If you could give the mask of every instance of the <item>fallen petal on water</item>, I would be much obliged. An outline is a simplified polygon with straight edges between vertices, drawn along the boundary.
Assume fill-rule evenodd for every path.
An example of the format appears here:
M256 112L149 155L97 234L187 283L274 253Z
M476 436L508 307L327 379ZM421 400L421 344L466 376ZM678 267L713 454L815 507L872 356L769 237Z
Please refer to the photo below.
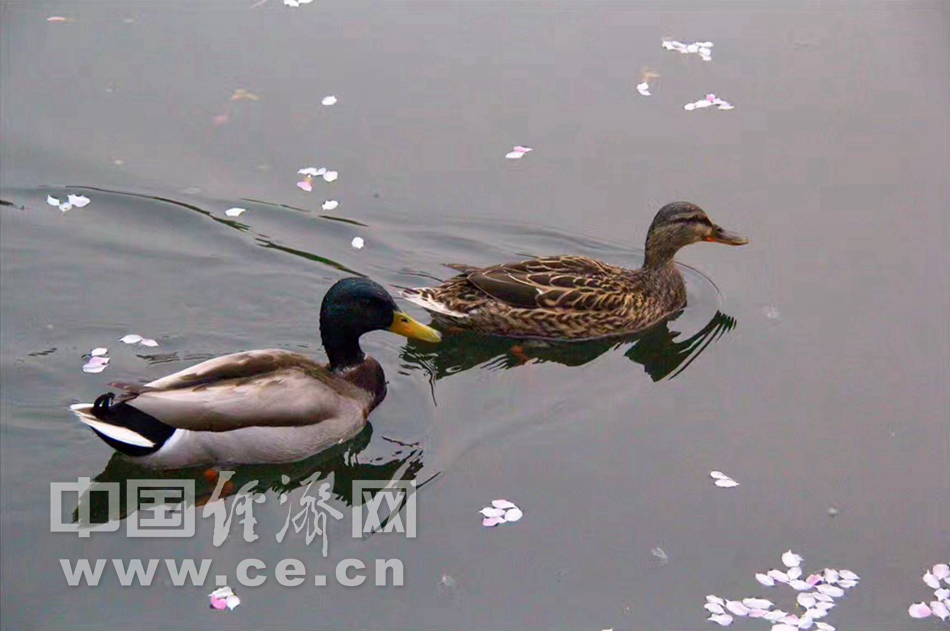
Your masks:
M821 584L823 585L818 585L816 589L821 593L836 598L843 596L844 590L837 586L833 585Z
M120 339L120 341L127 344L137 344L143 340L142 336L135 334L128 334Z
M794 553L790 550L782 555L782 560L784 564L788 567L798 567L803 559L801 556Z
M660 561L661 564L665 564L668 563L668 555L661 547L656 547L651 550L651 554Z
M745 598L742 602L744 605L753 610L762 610L771 608L773 604L770 600L757 598Z
M717 596L713 595L706 595L706 599L708 603L714 603L723 606L725 605L725 600Z
M94 357L102 356L107 355L108 349L104 347L98 347L93 349L89 354Z
M816 622L816 626L819 631L836 631L835 627L827 623L821 622Z
M363 239L359 237L355 237L352 241L351 243L352 247L358 249L362 249L364 246L364 241Z
M238 217L247 211L243 208L233 207L235 208L230 208L225 211L225 214L230 217Z
M335 181L338 177L338 172L334 171L325 171L322 175L324 180L327 182L331 182Z
M308 175L314 177L321 175L316 168L312 167L307 167L299 170L297 174Z
M485 517L499 517L505 514L503 510L497 508L487 507L478 511Z
M62 212L66 212L72 209L73 205L67 202L66 202L61 204L60 204L59 208Z
M932 614L931 610L925 603L921 602L920 603L916 603L910 606L908 610L909 615L913 618L920 619L928 617Z
M776 581L782 583L789 583L789 578L786 573L776 569L773 569L768 572L768 576L772 578Z
M651 96L651 92L650 92L648 83L642 82L636 86L639 93L644 96Z
M787 573L790 579L793 580L798 579L802 576L803 572L800 567L791 567Z
M323 203L322 208L325 211L329 211L333 210L339 206L339 202L335 200L328 200Z
M337 103L337 98L332 95L328 95L322 99L321 103L325 106L331 106Z
M798 604L806 609L810 609L814 607L816 603L816 600L814 596L806 593L798 593L796 601L797 599Z
M816 574L811 574L804 580L811 585L816 585L824 580L822 575Z
M723 614L724 610L722 606L716 603L712 602L707 602L704 606L705 609L713 614Z
M793 588L799 591L806 591L811 589L814 587L806 582L799 579L790 580L788 584Z
M241 602L237 595L232 594L225 599L228 610L232 610L239 606Z
M516 507L508 510L505 514L504 518L506 522L513 523L519 521L523 516L523 511Z
M934 594L937 599L943 601L950 600L950 589L943 588L941 589L935 590Z
M775 582L775 579L767 574L757 573L755 576L756 580L761 584L765 586L774 586Z
M840 577L847 580L859 580L859 576L852 572L848 570L840 570L839 573Z
M783 623L779 623L771 626L771 631L797 631L798 628L797 625L795 626Z
M831 584L837 583L840 577L838 572L834 569L825 569L823 576L825 582Z
M525 155L524 152L516 151L512 151L508 153L504 156L508 159L520 159Z
M504 517L484 517L483 520L483 526L489 527L493 527L505 522Z
M727 600L725 605L727 610L728 610L733 614L739 616L747 616L750 610L751 609L742 603L743 602Z
M151 347L156 347L158 346L158 342L156 340L148 338L143 338L140 343L142 346Z
M712 621L722 626L727 626L731 624L733 620L733 617L727 614L717 614L709 617L708 620Z
M518 508L515 504L505 499L497 499L492 501L492 506L499 509L503 509Z
M937 578L941 579L945 579L950 577L950 565L946 564L938 564L932 567L932 572Z
M78 208L82 208L90 203L90 199L82 195L78 195L68 194L68 203Z
M312 192L313 189L312 184L309 180L304 180L296 183L297 187L307 192Z
M222 610L227 607L227 603L226 599L221 598L211 597L210 604L212 608L218 610Z
M59 199L51 196L52 195L48 195L47 198L47 203L52 206L56 206L58 207L61 203Z
M715 485L718 487L727 488L731 488L739 486L739 483L729 477L728 479L720 479L715 481Z
M942 620L946 620L950 615L950 609L942 602L938 601L934 601L930 603L930 607L932 614L938 617Z
M923 582L930 588L935 590L940 588L940 581L936 575L928 571L923 576Z
M858 583L858 581L850 580L840 580L838 583L839 586L845 588L850 588L856 586Z

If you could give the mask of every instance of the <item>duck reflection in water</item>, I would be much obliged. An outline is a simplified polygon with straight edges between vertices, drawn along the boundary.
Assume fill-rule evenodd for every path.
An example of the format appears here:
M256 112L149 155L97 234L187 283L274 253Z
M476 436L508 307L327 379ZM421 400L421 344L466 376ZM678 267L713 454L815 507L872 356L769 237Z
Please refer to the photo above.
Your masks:
M437 351L428 346L411 341L401 350L401 358L405 364L422 366L432 374L434 379L440 379L480 366L492 369L510 369L532 362L553 362L568 366L580 366L594 360L609 351L629 346L623 355L633 362L641 365L653 381L675 377L689 366L709 345L737 326L736 319L717 310L709 321L699 330L685 338L675 327L678 314L636 334L583 342L563 342L519 339L484 335L472 332L464 332L445 336Z
M287 494L313 483L310 493L314 495L322 483L329 483L333 502L348 506L361 505L363 498L353 496L353 481L411 481L416 479L423 466L423 451L420 445L403 443L384 437L374 443L374 447L391 446L390 453L372 458L359 457L371 442L373 428L368 423L361 433L349 441L302 461L279 465L227 465L220 468L224 471L233 471L233 475L220 485L219 470L201 467L173 470L157 470L143 467L115 453L106 467L93 481L93 486L82 495L72 515L72 521L82 527L91 527L106 523L112 519L123 520L140 508L152 508L152 498L128 497L126 483L131 480L194 480L196 504L199 508L210 501L231 497L247 486L246 492L279 495ZM103 483L119 483L119 507L111 506L108 495L94 485ZM84 504L88 505L88 516L79 508ZM428 480L418 484L417 488L423 486Z

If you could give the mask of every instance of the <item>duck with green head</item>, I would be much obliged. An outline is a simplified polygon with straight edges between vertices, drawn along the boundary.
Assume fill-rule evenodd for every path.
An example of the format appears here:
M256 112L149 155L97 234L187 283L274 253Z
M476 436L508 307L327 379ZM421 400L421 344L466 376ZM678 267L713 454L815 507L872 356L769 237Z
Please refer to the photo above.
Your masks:
M685 281L674 262L674 255L684 246L702 241L744 246L748 240L713 223L701 208L689 202L673 202L660 209L650 227L646 238L644 263L640 269L630 270L581 256L558 256L479 268L463 265L448 265L461 273L437 287L408 289L401 292L404 297L430 311L436 321L448 327L472 330L503 336L564 340L579 340L635 333L683 309L687 299Z
M361 335L374 330L388 330L404 336L434 343L441 340L439 332L419 323L398 309L391 296L379 284L363 278L346 278L329 288L320 308L320 332L329 363L323 365L301 354L279 349L245 351L212 359L146 384L111 384L125 391L117 396L111 392L98 397L94 404L75 404L71 409L108 444L145 467L176 468L213 463L281 463L298 461L356 436L366 424L369 414L386 396L385 374L377 361L363 353L359 342Z

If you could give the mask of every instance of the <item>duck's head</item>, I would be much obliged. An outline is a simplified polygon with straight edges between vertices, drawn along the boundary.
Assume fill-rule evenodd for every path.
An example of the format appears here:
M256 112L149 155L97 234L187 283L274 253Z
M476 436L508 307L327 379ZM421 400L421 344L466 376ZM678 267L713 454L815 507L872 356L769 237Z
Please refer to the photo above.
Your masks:
M400 310L388 292L377 283L368 279L352 277L340 280L329 289L322 302L320 314L321 337L332 369L344 368L362 362L364 357L359 345L359 339L363 334L377 330L387 330L406 337L434 343L441 341L441 333L418 322Z
M744 245L748 243L748 239L723 228L712 222L703 210L696 205L688 202L672 202L662 207L653 219L646 238L646 251L644 267L656 267L664 265L672 261L674 256L679 249L689 244L704 241L735 245Z

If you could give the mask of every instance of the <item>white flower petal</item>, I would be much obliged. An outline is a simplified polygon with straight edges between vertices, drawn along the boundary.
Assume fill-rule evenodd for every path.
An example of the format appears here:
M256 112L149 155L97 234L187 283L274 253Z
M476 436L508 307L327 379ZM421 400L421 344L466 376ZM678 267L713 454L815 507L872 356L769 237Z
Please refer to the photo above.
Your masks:
M120 339L121 342L128 344L137 344L143 340L142 336L135 334L128 334Z
M816 603L816 599L813 595L805 593L799 593L796 599L799 605L806 609L810 609L814 607Z
M787 573L790 579L793 580L798 579L802 576L803 572L801 568L796 566L789 569Z
M484 527L494 527L505 522L504 517L485 517L482 522Z
M715 481L715 485L718 487L731 488L739 486L739 483L729 477L728 479L720 479Z
M332 182L338 179L338 172L334 171L326 171L322 176L326 182Z
M61 204L60 204L59 208L62 212L66 212L72 209L73 205L67 202L66 202Z
M109 357L93 356L82 368L83 372L93 374L102 372L109 363Z
M782 555L782 560L784 564L788 567L795 567L799 566L803 559L801 556L794 553L790 550Z
M942 601L946 600L950 600L950 589L943 588L941 589L935 590L934 594L937 599Z
M813 586L804 581L798 579L790 580L788 584L793 588L799 591L805 591L812 590Z
M746 598L741 602L750 609L755 610L762 610L771 608L773 605L772 601L766 599L756 598Z
M765 586L774 586L776 580L767 574L757 573L755 576L756 580L761 584Z
M929 571L923 575L923 582L930 588L935 590L940 588L940 580L932 573Z
M650 96L651 94L649 90L649 84L646 82L642 82L636 86L639 93L644 96Z
M767 612L764 617L766 620L774 623L784 619L787 613L780 609Z
M327 169L324 167L320 167L322 168L317 169L315 173L313 174L316 176L321 176L327 173Z
M909 615L913 618L920 619L925 618L930 616L932 612L930 608L924 603L920 602L911 605L908 610Z
M516 507L508 510L505 514L505 521L511 523L519 521L523 516L523 511Z
M504 515L504 510L499 509L490 507L486 507L478 511L485 517L500 517Z
M339 202L335 200L328 200L323 203L322 208L325 211L329 211L333 210L339 206Z
M695 105L694 103L688 103L684 105L684 109L688 111L694 110L696 106Z
M225 211L225 214L230 217L238 217L247 211L243 208L233 207L235 208L230 208Z
M47 203L52 206L56 206L58 207L61 203L59 199L51 196L52 195L48 195L47 198Z
M515 504L505 499L497 499L492 501L492 506L499 509L503 509L518 508Z
M709 474L711 478L716 479L730 479L725 474L720 471L716 470L712 470Z
M808 615L808 611L802 617L799 622L798 627L800 629L806 630L812 627L814 623L813 619Z
M724 610L722 606L716 603L708 602L703 606L706 610L713 614L723 614Z
M231 588L227 586L219 588L212 592L208 597L215 598L219 598L223 599L234 594Z
M773 569L768 572L768 576L772 578L776 581L782 583L788 583L790 579L786 573L776 569Z
M158 342L156 340L148 338L143 338L140 342L141 346L151 347L156 347L158 346Z
M98 347L93 349L89 354L94 357L103 356L108 353L108 349L104 347Z
M233 594L226 597L226 603L229 610L232 610L239 606L241 601L239 597Z
M360 237L356 237L352 240L351 245L352 247L358 249L362 249L364 246L364 240Z
M520 159L525 155L524 152L516 151L512 151L508 153L507 153L505 157L505 158L510 159Z
M950 565L946 564L938 564L932 567L932 573L940 579L945 579L950 577Z
M82 208L90 203L90 199L82 195L78 195L68 194L68 202L74 206L78 208Z
M823 584L816 587L819 592L832 597L837 598L843 596L844 592L840 587L832 585Z
M821 602L834 604L834 600L831 596L818 592L820 593L814 593L813 596L820 606Z
M838 572L834 569L825 569L823 574L824 582L831 584L837 583L840 577Z
M315 177L321 175L316 168L312 167L307 167L299 170L297 174L308 175Z
M938 617L942 620L946 620L950 615L950 609L942 602L938 601L934 601L930 603L930 607L932 614Z
M722 606L726 605L724 599L714 595L706 595L706 599L708 603L714 603Z
M849 580L842 580L838 582L838 585L844 588L851 588L857 585L859 581Z
M741 602L737 601L727 600L725 605L727 610L733 614L739 616L745 616L749 614L750 609Z
M733 620L733 617L727 614L717 614L709 617L708 620L712 621L722 626L727 626L731 624Z
M851 580L859 580L859 576L849 570L840 570L839 574L842 579Z
M322 99L321 103L325 106L331 106L337 103L337 98L332 95L328 95Z
M783 623L779 623L771 626L771 631L797 631L797 626L795 626Z
M821 622L816 622L816 626L819 631L836 631L835 627L827 623Z

